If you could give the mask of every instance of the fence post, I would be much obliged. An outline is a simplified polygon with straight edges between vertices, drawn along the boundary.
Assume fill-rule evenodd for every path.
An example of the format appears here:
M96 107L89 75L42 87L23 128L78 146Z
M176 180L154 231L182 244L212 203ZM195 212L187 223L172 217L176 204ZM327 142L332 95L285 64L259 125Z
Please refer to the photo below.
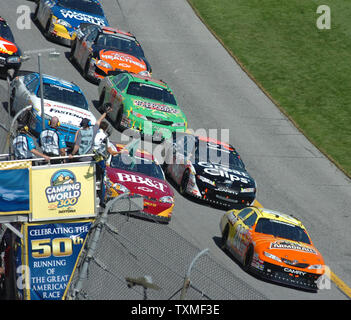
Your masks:
M180 300L185 300L186 294L191 282L190 278L191 270L195 263L197 259L208 251L210 250L207 248L206 248L196 255L195 257L192 261L189 267L186 275L184 281L183 286L181 291Z

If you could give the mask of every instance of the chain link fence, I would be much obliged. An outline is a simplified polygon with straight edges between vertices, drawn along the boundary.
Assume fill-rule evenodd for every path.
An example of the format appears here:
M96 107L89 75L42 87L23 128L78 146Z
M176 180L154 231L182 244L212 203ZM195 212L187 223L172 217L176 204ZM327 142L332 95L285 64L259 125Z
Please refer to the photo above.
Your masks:
M137 210L129 198L115 200L119 213L113 213L107 209L97 220L91 231L87 245L79 263L68 292L67 299L90 300L140 300L144 299L157 300L179 300L181 296L188 300L258 300L267 299L266 297L227 270L213 259L209 251L203 252L180 236L167 225L136 218L130 215L130 211ZM183 287L188 289L182 291Z

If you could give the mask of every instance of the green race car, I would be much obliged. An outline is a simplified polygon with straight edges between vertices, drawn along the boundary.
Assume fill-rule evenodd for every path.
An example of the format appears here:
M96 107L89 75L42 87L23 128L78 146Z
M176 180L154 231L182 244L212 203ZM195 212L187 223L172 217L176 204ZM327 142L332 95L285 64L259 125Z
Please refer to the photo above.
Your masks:
M139 131L143 137L147 136L151 136L154 141L159 141L170 138L173 132L178 131L185 132L187 128L187 120L185 115L179 107L171 89L166 83L160 80L156 80L146 76L128 73L121 73L115 76L108 76L101 80L98 88L99 94L99 108L101 112L108 102L112 104L112 111L107 114L112 123L120 130L130 129Z

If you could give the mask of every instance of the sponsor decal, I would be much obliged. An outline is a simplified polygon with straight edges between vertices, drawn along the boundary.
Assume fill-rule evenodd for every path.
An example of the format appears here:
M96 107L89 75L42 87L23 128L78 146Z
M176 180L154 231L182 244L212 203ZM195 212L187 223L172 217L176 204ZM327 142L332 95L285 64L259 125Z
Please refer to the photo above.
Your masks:
M148 102L140 100L134 100L134 105L139 107L143 107L149 109L166 112L170 113L175 114L179 113L179 110L171 107L170 106L156 103Z
M1 39L0 40L0 51L1 53L5 53L11 55L15 52L17 51L17 47L12 43L8 41Z
M60 12L65 19L70 18L68 19L73 19L85 22L91 23L96 25L105 26L105 21L101 18L92 16L87 14L71 11L72 10L61 9Z
M124 55L116 52L106 51L102 51L100 55L101 57L101 59L113 61L117 60L118 61L124 62L135 65L141 68L146 70L146 68L145 64L140 62L136 59L134 59L130 56L128 55ZM130 67L128 64L127 67ZM120 64L119 64L120 66L122 65Z
M45 192L48 203L55 204L55 207L60 208L71 207L76 205L81 195L81 183L76 181L76 177L71 171L67 170L59 170L53 174L50 180L50 186L45 189Z
M291 273L303 276L307 273L299 270L296 270L285 267L283 270L288 273Z
M315 250L309 247L305 246L302 245L298 243L294 243L289 241L283 240L277 240L279 241L272 242L270 245L270 249L277 249L292 250L305 252L310 253L317 254Z
M157 189L163 192L164 192L166 188L166 185L160 182L152 180L153 179L147 178L146 178L132 174L130 174L118 172L117 174L116 172L117 178L118 178L120 182L133 182L139 184L143 184L149 187Z
M204 162L198 162L198 165L205 168L204 171L205 172L210 175L215 176L219 176L224 177L230 179L231 182L238 181L247 184L250 182L248 174L244 172L232 169L228 167L221 166L221 165Z

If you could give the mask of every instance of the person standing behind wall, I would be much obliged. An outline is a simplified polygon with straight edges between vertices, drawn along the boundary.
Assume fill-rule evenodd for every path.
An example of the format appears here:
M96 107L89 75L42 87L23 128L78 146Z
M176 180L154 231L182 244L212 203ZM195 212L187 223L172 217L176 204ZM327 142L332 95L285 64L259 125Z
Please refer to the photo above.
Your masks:
M75 143L72 152L69 156L72 159L74 155L79 154L77 155L93 154L93 149L95 137L99 129L101 121L106 117L107 113L111 111L111 107L108 107L104 113L100 117L96 122L94 126L91 126L89 119L83 118L80 124L81 128L77 131L75 139ZM94 161L93 157L83 157L79 158L79 161Z
M29 136L28 132L28 128L27 124L19 123L17 128L18 134L13 140L12 145L14 152L16 161L17 160L30 159L34 159L34 155L40 158L44 158L46 161L50 161L50 157L44 154L37 150L33 139Z
M42 131L39 138L39 144L42 149L44 154L51 157L66 156L66 144L64 135L57 130L60 124L57 116L53 116L49 122L49 128ZM63 161L58 159L54 160L51 160L51 163L60 163Z

